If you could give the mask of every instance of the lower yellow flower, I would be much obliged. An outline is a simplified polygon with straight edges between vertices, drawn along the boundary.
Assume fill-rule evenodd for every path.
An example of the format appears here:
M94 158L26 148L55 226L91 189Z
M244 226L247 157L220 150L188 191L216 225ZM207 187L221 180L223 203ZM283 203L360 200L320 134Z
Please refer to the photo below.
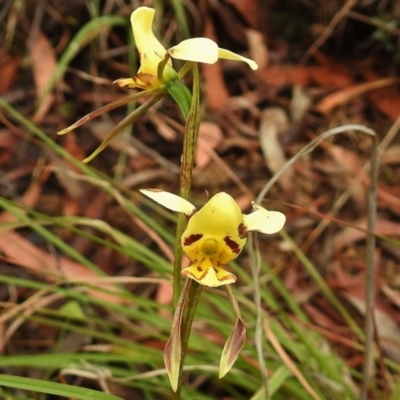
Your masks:
M139 190L145 195L167 208L176 211L185 213L189 218L188 225L181 238L181 242L183 250L191 262L189 267L183 269L181 273L203 285L211 287L216 287L236 282L236 276L224 269L225 265L236 258L242 250L246 242L246 234L250 231L257 231L269 234L277 232L282 229L286 218L281 212L269 211L253 203L254 212L248 215L242 213L236 201L225 192L221 192L212 197L199 211L189 202L176 195L156 189Z
M155 13L154 9L146 7L139 7L131 14L131 23L136 46L140 55L140 61L141 65L137 75L131 78L121 78L114 82L121 87L126 86L135 89L154 89L163 86L169 81L178 78L178 74L173 68L171 60L168 60L161 74L160 81L158 67L168 53L173 58L188 61L208 63L214 64L219 58L225 59L236 60L245 62L254 70L258 68L257 64L252 60L229 51L225 49L220 49L217 44L210 39L206 38L197 38L187 39L167 50L164 47L155 36L152 29L152 25Z

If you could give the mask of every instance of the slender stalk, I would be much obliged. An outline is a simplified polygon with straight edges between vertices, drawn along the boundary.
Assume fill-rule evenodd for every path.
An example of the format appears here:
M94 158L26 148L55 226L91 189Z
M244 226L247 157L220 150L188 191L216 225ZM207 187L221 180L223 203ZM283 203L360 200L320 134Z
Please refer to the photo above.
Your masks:
M373 148L371 154L371 161L370 182L368 196L368 212L367 227L368 231L366 257L366 308L365 331L365 348L363 370L363 378L360 396L360 400L366 400L368 397L368 388L370 380L371 371L374 360L374 353L373 349L374 343L374 311L375 289L375 259L374 255L375 251L376 238L374 234L377 210L377 185L379 164L378 161L378 141L375 135L373 138Z
M230 285L225 285L224 287L231 305L236 319L241 319L241 315L239 306L237 301L233 294L232 289Z
M197 64L193 62L193 89L191 109L188 115L185 115L186 123L185 133L183 146L182 161L180 175L180 196L185 199L189 198L191 186L194 157L197 141L200 123L199 98L199 77ZM183 251L181 246L180 239L187 225L187 219L184 214L180 214L178 218L176 234L175 255L173 277L173 303L175 308L180 296L181 290L181 270Z
M199 77L197 64L193 62L193 90L191 107L189 113L186 117L186 126L183 147L182 162L180 174L180 196L186 199L189 198L191 186L195 152L200 124L199 95ZM181 396L182 379L183 367L193 320L202 289L202 286L193 280L189 289L187 300L184 305L183 316L181 330L182 355L179 373L178 386L176 392L171 391L171 400L179 400ZM181 292L181 269L183 252L180 239L187 225L187 219L184 214L179 214L176 235L175 254L173 280L174 304L174 310L179 300Z

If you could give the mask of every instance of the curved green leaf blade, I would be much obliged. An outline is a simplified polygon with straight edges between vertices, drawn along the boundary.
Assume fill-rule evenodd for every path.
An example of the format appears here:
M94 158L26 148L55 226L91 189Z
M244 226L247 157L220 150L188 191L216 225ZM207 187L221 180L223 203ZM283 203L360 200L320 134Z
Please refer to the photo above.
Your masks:
M121 398L113 395L90 389L63 384L62 383L50 382L42 380L9 375L0 374L0 386L9 387L32 391L62 396L69 398L74 398L78 400L122 400Z

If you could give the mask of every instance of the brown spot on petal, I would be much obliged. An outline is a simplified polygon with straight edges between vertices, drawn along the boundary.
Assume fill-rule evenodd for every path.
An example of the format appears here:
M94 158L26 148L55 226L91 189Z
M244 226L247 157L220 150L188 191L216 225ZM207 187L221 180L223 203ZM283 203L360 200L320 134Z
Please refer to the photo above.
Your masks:
M185 215L188 221L197 211L195 208L192 213L190 215L186 215L185 213Z
M204 270L199 266L198 265L197 269L200 273L201 272Z
M247 233L247 229L246 226L242 223L240 223L240 225L238 227L238 231L239 237L243 239L243 237L244 239Z
M236 282L236 278L233 274L229 274L221 278L219 278L219 282L220 280L221 282L226 280L231 279L233 278L234 280L234 282Z
M157 76L156 76L149 74L142 73L138 73L135 77L131 78L136 81L134 82L140 83L134 78L137 78L147 86L150 87L155 86L158 80Z
M224 239L225 242L230 248L234 253L239 254L241 249L240 250L240 246L233 240L228 236L227 235Z
M186 246L190 245L194 243L200 239L201 239L203 235L201 234L194 234L187 237L185 237L184 242L184 246Z

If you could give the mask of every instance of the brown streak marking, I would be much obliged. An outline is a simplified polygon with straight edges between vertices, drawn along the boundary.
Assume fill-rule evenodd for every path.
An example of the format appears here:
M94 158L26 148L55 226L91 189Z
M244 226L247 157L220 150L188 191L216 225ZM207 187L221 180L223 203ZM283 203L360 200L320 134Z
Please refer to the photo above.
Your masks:
M201 234L194 234L187 237L185 237L184 242L184 246L186 246L190 245L194 243L200 239L201 239L203 235Z
M224 239L225 242L230 248L234 253L239 254L240 252L240 246L233 240L228 236L227 235Z
M247 234L247 230L246 226L242 223L240 223L238 227L238 231L239 237L243 239L246 235Z

